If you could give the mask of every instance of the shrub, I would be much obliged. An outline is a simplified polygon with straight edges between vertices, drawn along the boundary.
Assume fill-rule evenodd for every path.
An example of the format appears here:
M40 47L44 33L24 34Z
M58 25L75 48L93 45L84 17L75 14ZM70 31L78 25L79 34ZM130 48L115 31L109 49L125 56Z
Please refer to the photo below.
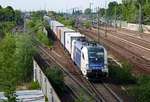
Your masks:
M50 46L50 42L49 37L48 39L45 35L42 39L42 41L45 45Z
M51 44L51 40L46 36L44 32L40 31L37 33L37 38L43 43L48 46L52 45Z
M33 81L29 83L28 88L28 89L32 90L30 89L40 89L40 85L39 85L38 81L34 82Z
M0 38L2 38L6 35L5 34L3 30L0 30Z
M48 98L49 97L45 96L45 102L48 102Z
M57 67L55 66L53 66L46 69L46 75L49 80L52 84L54 88L59 95L63 95L62 94L66 89L65 85L64 80L63 72Z
M127 91L130 96L132 96L135 101L136 102L150 102L150 76L140 76L138 80L138 85L137 86L133 88L129 88Z
M27 22L27 28L30 28L28 29L35 27L36 26L35 22L32 21L28 19Z
M119 67L121 66L109 65L109 67L112 79L115 83L120 84L135 84L137 80L137 78L132 74L132 72L133 74L132 69L129 62L127 61L128 62L124 62L122 66L124 67L122 68Z
M90 26L90 22L87 20L84 21L84 26L87 28L91 27Z

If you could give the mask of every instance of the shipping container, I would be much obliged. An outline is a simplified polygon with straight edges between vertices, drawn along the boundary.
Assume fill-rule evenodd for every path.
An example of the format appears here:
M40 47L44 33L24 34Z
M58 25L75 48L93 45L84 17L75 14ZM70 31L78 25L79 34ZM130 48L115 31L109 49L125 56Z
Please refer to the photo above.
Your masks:
M71 55L72 42L73 40L82 39L80 38L85 38L83 34L82 36L80 33L73 32L75 33L66 33L67 36L65 38L65 47L68 51Z
M66 27L62 27L61 30L61 42L64 47L65 45L65 41L66 33L74 33L75 31Z
M60 41L61 39L61 27L58 27L57 30L57 37Z
M53 23L53 28L52 29L56 36L57 36L57 28L60 27L64 27L64 25L56 21L54 22Z
M50 25L51 30L53 30L53 25L54 21L52 21L51 20Z

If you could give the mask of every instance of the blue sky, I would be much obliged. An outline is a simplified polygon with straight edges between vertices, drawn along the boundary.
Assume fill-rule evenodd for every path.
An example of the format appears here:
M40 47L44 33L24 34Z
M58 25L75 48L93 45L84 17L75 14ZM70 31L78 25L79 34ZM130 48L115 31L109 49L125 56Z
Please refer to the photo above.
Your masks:
M27 10L25 11L32 10L40 10L42 9L58 11L67 11L72 8L78 8L83 10L84 9L88 7L89 7L89 3L92 2L93 2L92 8L95 8L97 6L101 7L105 7L105 1L107 1L107 5L110 1L117 1L119 3L122 1L120 0L0 0L0 5L2 5L2 7L11 6L16 9L19 9L24 11Z

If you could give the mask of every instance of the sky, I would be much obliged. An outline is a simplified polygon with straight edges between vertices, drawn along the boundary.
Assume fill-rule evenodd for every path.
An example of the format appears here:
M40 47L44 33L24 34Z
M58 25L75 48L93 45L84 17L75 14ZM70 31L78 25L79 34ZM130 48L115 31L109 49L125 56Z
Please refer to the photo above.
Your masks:
M90 7L90 3L92 3L92 7L93 9L99 6L101 8L108 7L104 5L108 4L106 5L108 5L109 2L114 1L118 1L116 2L121 3L121 0L0 0L0 4L2 7L11 6L15 9L18 9L24 11L43 10L47 10L51 11L49 10L60 12L58 11L63 12L67 12L65 11L69 12L72 8L77 8L83 10Z

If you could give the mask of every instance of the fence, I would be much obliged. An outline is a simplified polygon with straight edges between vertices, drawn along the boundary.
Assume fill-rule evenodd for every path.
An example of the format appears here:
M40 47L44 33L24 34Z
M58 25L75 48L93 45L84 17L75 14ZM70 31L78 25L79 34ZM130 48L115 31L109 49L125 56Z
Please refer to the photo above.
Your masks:
M33 60L34 74L34 81L37 81L37 79L41 87L41 89L44 95L47 96L48 100L48 102L61 102L61 101L55 91L48 79L43 72L40 67L34 59Z

